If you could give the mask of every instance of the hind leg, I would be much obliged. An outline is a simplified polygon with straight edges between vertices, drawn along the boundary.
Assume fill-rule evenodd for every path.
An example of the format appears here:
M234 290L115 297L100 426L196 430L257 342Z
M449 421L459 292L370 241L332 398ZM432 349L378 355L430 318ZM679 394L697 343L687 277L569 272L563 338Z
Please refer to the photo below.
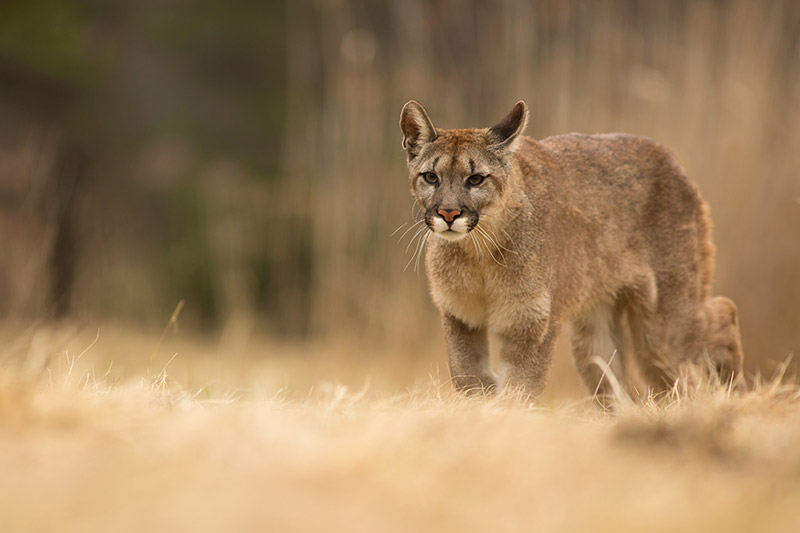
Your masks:
M602 406L609 407L614 401L614 380L626 391L627 379L625 374L622 337L620 327L620 314L612 305L604 304L596 307L571 323L570 338L573 355L577 369L585 385L591 394L595 395Z
M659 297L655 275L651 273L642 276L637 283L626 288L621 294L621 299L624 303L631 335L632 355L638 366L641 376L649 390L657 394L665 392L671 389L678 375L678 368L683 361L685 350L678 346L689 329L690 317L696 314L692 308Z
M743 375L743 354L738 319L738 312L735 303L728 298L719 296L707 299L704 306L706 318L705 350L722 384L739 384Z
M669 390L674 384L682 368L703 366L704 358L708 357L723 383L731 382L742 373L742 352L735 304L727 298L721 297L707 298L699 301L685 298L670 298L669 294L655 298L655 290L635 292L628 310L635 355L649 388L657 393ZM671 294L680 294L673 284Z
M662 318L642 308L637 308L629 312L629 321L633 348L632 353L638 365L641 375L648 390L657 395L665 393L673 387L678 376L681 365L685 362L683 355L683 350L667 342L666 328Z

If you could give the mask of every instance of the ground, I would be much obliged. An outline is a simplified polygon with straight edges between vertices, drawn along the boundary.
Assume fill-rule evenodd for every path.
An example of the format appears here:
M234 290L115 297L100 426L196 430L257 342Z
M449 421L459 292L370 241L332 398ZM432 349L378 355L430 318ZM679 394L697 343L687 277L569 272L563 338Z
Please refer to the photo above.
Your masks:
M456 396L430 358L386 352L366 360L338 345L281 344L248 341L237 348L195 338L180 343L170 331L165 340L113 328L99 331L40 327L1 336L5 349L0 374L0 531L382 531L800 531L800 389L786 375L760 380L745 394L733 394L723 386L707 383L638 405L621 405L615 414L603 413L578 389L563 393L556 383L546 400L534 406L511 394L492 400Z

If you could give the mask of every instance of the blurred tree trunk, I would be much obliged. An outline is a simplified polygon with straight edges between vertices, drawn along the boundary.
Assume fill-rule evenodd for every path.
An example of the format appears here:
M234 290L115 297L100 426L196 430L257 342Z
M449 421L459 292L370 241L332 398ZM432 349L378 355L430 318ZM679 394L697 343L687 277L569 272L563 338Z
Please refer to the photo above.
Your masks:
M19 231L33 238L32 242L20 243L26 249L15 252L24 256L15 268L24 265L25 272L9 272L5 274L12 284L24 280L30 287L12 291L12 301L5 303L6 311L12 314L64 317L69 311L76 261L76 237L74 227L74 205L77 192L88 165L88 152L70 139L70 132L59 124L76 108L76 86L53 77L36 71L16 62L0 59L0 78L2 82L2 95L15 101L16 105L11 111L16 115L4 133L25 138L24 130L44 132L41 136L44 149L32 156L30 172L8 177L7 181L22 195L22 203L34 205L32 210L23 209L10 211L7 215L7 221L14 226L9 231ZM47 148L46 144L57 145L54 156ZM34 128L24 126L34 124Z
M54 318L62 318L67 315L70 309L78 250L77 246L75 218L75 204L89 165L89 158L86 151L77 145L67 142L60 147L55 167L48 181L48 189L46 193L44 217L52 228L52 247L49 258L50 290L49 299Z

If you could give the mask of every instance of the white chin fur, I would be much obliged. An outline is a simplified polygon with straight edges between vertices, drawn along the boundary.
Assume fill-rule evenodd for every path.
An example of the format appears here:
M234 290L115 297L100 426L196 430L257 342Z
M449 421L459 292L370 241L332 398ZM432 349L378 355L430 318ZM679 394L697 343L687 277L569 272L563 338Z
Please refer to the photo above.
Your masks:
M467 233L460 233L450 230L442 232L433 232L438 236L452 242L452 241L456 241L466 237Z

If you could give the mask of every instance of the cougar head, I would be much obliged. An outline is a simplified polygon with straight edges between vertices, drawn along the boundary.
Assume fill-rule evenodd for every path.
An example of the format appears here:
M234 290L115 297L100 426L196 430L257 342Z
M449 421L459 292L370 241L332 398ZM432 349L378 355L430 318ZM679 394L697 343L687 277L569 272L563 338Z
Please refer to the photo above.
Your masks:
M423 106L414 100L406 103L401 112L400 127L403 133L403 147L406 151L411 191L418 204L424 209L424 217L428 228L438 236L451 241L461 240L484 219L495 220L503 216L503 202L512 166L512 157L527 122L528 108L523 101L517 102L508 115L491 128L443 130L435 128Z

